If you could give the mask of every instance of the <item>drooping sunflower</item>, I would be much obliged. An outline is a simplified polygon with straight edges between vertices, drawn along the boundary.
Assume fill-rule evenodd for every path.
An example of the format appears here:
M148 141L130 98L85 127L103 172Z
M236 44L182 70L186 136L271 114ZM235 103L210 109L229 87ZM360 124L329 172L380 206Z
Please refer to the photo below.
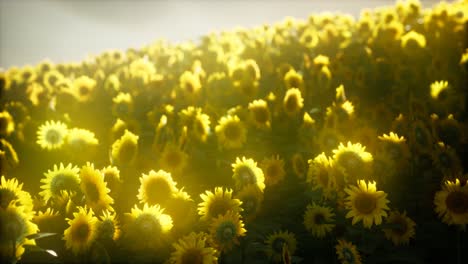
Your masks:
M29 214L32 213L33 207L33 201L30 194L22 189L24 183L20 183L16 178L8 179L8 180L3 176L1 176L0 193L0 208L6 209L12 202L16 206L25 210L25 213Z
M108 210L104 210L99 217L99 220L97 224L97 232L96 236L98 240L107 241L117 241L120 237L121 232L120 227L120 225L115 212L116 211L112 212Z
M308 205L304 215L304 219L303 223L307 230L315 237L322 238L326 236L326 234L331 232L335 225L334 222L335 222L334 218L335 214L332 212L332 208L324 206L317 205L314 203Z
M163 170L155 171L151 170L148 174L143 174L140 178L140 186L137 197L141 203L147 203L148 205L152 205L159 204L164 205L167 201L175 196L178 190L176 186L177 183L173 181L171 174Z
M94 168L94 164L88 162L88 163L81 168L80 173L80 177L81 181L80 185L82 193L85 195L86 200L86 204L91 208L97 213L107 209L112 209L110 205L114 203L114 200L109 195L110 190L107 188L107 184L104 180L102 173L98 170Z
M120 177L120 170L115 166L108 166L104 168L100 171L103 176L104 176L104 180L107 184L107 186L110 190L110 194L113 195L117 194L121 191L120 190L122 183L122 181Z
M187 153L183 151L180 147L173 143L169 143L164 146L164 150L160 153L158 163L161 168L165 170L174 174L181 172L186 167L188 158L189 158Z
M350 242L340 239L335 247L338 258L340 260L341 264L361 264L361 257L355 245Z
M293 115L296 114L303 108L304 104L304 100L299 89L297 88L291 88L286 91L286 93L284 97L283 104L285 112L289 115Z
M50 120L40 126L37 132L37 142L43 149L52 150L61 148L64 145L66 136L67 136L68 132L67 126L63 122Z
M156 249L160 247L164 237L171 231L173 224L171 216L163 213L165 211L158 205L149 206L148 204L144 204L141 210L136 204L135 207L131 209L131 213L126 213L129 217L129 223L125 226L124 233L125 242L127 242L129 247L134 250Z
M259 189L257 185L252 184L247 186L240 190L235 197L241 201L242 203L241 207L243 208L241 214L246 221L250 221L254 219L259 212L261 208L264 196L263 192Z
M414 237L415 233L415 223L410 217L406 216L406 212L401 213L398 211L391 211L387 219L386 218L386 222L390 227L388 228L384 228L383 231L387 239L391 240L395 245L408 244L410 239L410 238Z
M271 115L266 101L259 99L260 100L255 100L250 103L249 102L248 109L251 114L251 119L253 124L258 128L269 128L271 124Z
M209 236L205 233L199 233L191 232L191 233L183 237L173 244L175 251L171 255L169 262L171 264L187 264L191 263L208 264L212 264L217 263L219 253L207 242Z
M332 173L331 169L332 163L330 159L326 156L324 152L318 155L312 160L308 160L309 166L307 176L307 182L312 183L312 189L316 190L317 189L321 189L324 197L328 197L334 190L336 186L336 181Z
M11 116L9 112L4 110L5 111L0 112L0 135L3 136L7 137L12 133L14 132L15 128L15 123L12 116Z
M67 249L71 250L76 255L82 254L86 252L91 246L96 239L97 231L97 225L98 219L94 215L93 209L87 209L87 207L78 207L78 212L73 213L73 219L66 218L68 222L69 227L64 231L64 235L63 240L65 240L65 245Z
M365 151L365 147L358 143L354 143L348 142L346 146L341 142L338 148L333 150L333 163L338 169L342 169L345 175L351 180L356 180L360 178L366 178L370 175L373 158L371 153Z
M234 244L239 244L239 237L245 236L246 230L244 227L244 224L238 212L229 211L224 214L217 216L213 221L211 225L210 232L213 238L214 242L219 250L223 252L227 252L233 248Z
M203 202L199 203L198 208L198 212L202 219L209 220L213 219L219 215L224 215L227 211L239 212L242 210L241 206L242 202L238 199L232 197L232 190L230 189L223 190L223 187L215 187L214 193L210 191L206 191L205 194L200 194L201 199L202 197Z
M266 253L270 260L276 263L282 262L283 257L283 253L286 248L290 256L294 255L296 249L297 241L294 234L288 231L278 231L269 235L265 241L266 247Z
M252 159L248 159L243 156L241 160L238 156L236 162L232 164L233 172L233 178L235 182L235 185L238 190L242 189L242 188L251 184L257 185L260 190L263 191L265 187L265 180L263 172L257 165L257 163Z
M219 144L228 149L240 148L246 142L247 131L244 125L241 121L237 115L231 116L233 115L222 116L215 128L216 134L218 138Z
M445 223L449 225L458 225L465 226L468 222L468 181L462 186L459 179L455 179L455 181L446 181L441 190L436 193L434 199L435 211L442 220Z
M122 137L113 143L111 152L112 162L119 164L129 164L133 163L137 155L138 149L138 141L139 137L126 129Z
M274 156L270 157L272 158L264 159L262 162L260 166L264 172L265 182L266 185L271 186L276 184L283 180L285 176L284 162L282 158L281 160L278 155Z
M54 165L53 170L48 170L48 172L43 174L47 177L41 179L40 182L44 184L39 188L44 189L39 193L43 198L46 203L52 198L60 197L61 191L78 192L80 189L80 184L79 169L71 164L69 164L65 167L61 162L60 166Z
M345 204L347 211L346 218L353 218L352 223L353 225L362 220L364 227L371 228L373 224L380 225L383 217L387 217L387 210L389 210L387 204L390 202L386 199L387 195L384 191L377 191L376 184L375 182L369 182L367 183L363 180L358 180L357 186L351 186L344 191L348 194Z

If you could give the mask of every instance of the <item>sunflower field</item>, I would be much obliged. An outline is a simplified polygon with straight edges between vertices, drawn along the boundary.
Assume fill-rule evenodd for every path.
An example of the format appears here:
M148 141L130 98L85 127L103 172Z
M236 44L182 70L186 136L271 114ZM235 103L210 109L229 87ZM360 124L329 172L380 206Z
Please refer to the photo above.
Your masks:
M161 39L138 49L110 50L76 63L56 63L46 60L34 66L14 67L0 70L0 263L237 263L468 263L468 114L468 0L462 0L425 7L417 0L398 1L392 6L363 10L358 17L336 13L313 14L303 20L289 17L278 23L211 33L199 39L175 44Z

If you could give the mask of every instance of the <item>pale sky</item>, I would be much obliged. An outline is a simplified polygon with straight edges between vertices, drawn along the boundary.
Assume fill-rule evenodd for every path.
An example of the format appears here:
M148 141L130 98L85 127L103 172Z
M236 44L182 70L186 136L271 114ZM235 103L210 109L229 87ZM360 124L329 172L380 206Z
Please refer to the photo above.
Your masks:
M98 54L109 49L117 49L124 50L131 47L137 48L161 38L174 42L195 39L214 30L229 30L237 26L251 27L267 23L279 22L287 16L306 18L312 13L318 13L326 11L347 13L357 16L362 8L373 8L385 5L394 5L394 0L352 0L344 1L300 0L201 0L170 1L166 0L144 1L118 0L0 0L0 68L7 68L13 66L33 65L47 58L55 62L80 61L90 54ZM421 1L425 7L429 7L437 1L427 0Z

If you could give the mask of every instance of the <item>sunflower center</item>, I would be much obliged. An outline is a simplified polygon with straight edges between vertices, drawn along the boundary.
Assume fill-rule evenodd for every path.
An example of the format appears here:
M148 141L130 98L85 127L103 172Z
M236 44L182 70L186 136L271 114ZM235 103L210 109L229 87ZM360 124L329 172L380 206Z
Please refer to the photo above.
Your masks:
M297 96L289 96L286 98L285 105L285 106L288 112L293 112L297 110L298 106L299 105Z
M439 154L439 161L444 168L451 168L452 166L452 161L450 157L447 153L444 152L444 153Z
M325 223L325 216L321 213L316 213L314 216L314 223L317 225L321 225Z
M118 155L120 160L124 162L128 162L131 161L136 154L137 150L137 146L134 142L130 141L123 141L121 145L119 150L119 154Z
M225 242L229 242L233 240L231 239L234 239L236 232L236 228L234 224L230 221L226 221L226 222L221 223L219 227L217 229L216 236L218 241L222 242L221 243Z
M193 93L195 90L195 88L193 84L191 83L193 82L186 82L184 88L185 86L185 91L187 91L189 93Z
M11 241L18 241L22 240L22 236L26 233L25 226L26 228L24 221L20 216L15 213L11 214L12 213L9 213L5 216L0 216L3 218L5 217L6 222L1 224L2 226L2 236L4 235L5 236L0 239L0 241L4 241L8 243L11 243Z
M363 162L359 155L356 153L351 151L347 151L347 152L342 153L339 158L340 162L347 171L347 172L351 172L361 168L363 167Z
M257 180L256 177L255 173L252 170L252 169L246 166L245 166L238 169L238 173L244 185L255 184Z
M273 250L278 253L282 253L283 247L286 243L286 240L284 238L278 237L280 238L277 238L273 241L272 246Z
M219 199L211 202L211 203L209 206L209 211L208 209L209 215L211 215L213 217L223 214L227 212L229 208L229 204L224 200L219 200Z
M468 194L460 191L454 191L449 193L446 199L446 205L449 210L456 214L463 214L468 212Z
M387 147L387 151L392 159L394 160L398 160L396 159L401 158L401 150L397 144L395 143L389 143Z
M140 232L140 234L159 234L161 231L161 226L159 222L154 216L146 214L144 214L139 216L135 222L136 226Z
M18 198L14 192L8 189L2 188L0 188L0 207L4 209L6 209L10 203L12 201L18 199Z
M171 195L171 189L168 183L165 179L159 178L155 178L149 180L146 185L145 191L147 199L147 202L152 205L155 204L160 203L168 199Z
M234 123L231 122L231 123L226 124L224 131L225 136L230 140L237 140L239 137L240 139L241 131L241 130L238 124Z
M73 237L74 240L82 241L86 241L90 232L90 228L87 222L83 222L83 223L78 224L78 226L74 228Z
M180 263L183 264L203 264L203 256L199 249L193 248L192 248L185 250L185 251L181 257L181 259Z
M100 193L98 188L95 183L90 182L86 182L85 185L86 192L86 196L91 202L95 202L99 201L100 195Z
M318 180L321 185L325 187L327 187L329 179L328 174L328 173L327 169L322 167L323 168L320 168L318 175Z
M267 167L266 172L266 174L271 178L276 178L279 174L279 170L280 172L279 166L276 164L271 164Z
M51 192L55 195L59 195L61 190L77 190L79 185L78 181L72 176L71 175L63 174L58 174L53 177L51 181L50 188Z
M177 151L169 151L165 156L165 161L168 166L169 167L173 169L178 167L181 163L182 159L181 155L182 154Z
M51 144L58 144L61 140L61 135L58 131L54 130L48 130L46 133L45 137L47 142L49 142Z
M360 193L360 195L359 193L355 199L354 204L354 205L359 213L364 214L371 214L376 208L377 207L376 200L372 195L365 193Z
M104 240L112 240L114 235L115 229L113 222L110 220L106 220L102 222L101 223L99 226L99 237Z
M82 96L85 96L89 94L90 90L87 86L80 86L79 90L79 94Z
M354 263L354 256L353 252L349 249L347 248L343 248L343 251L342 251L344 259L347 263Z
M268 120L268 110L264 107L258 107L260 108L255 108L253 112L254 113L254 117L257 123L258 123L262 124L267 122Z
M428 139L425 132L424 134L424 132L423 128L419 127L416 127L414 132L415 134L415 138L417 143L423 146L424 146L428 143Z
M248 198L250 199L243 201L243 208L246 215L249 215L255 211L256 205L256 200L251 197Z
M393 233L394 233L399 236L402 236L407 232L408 228L407 222L406 222L404 218L400 217L399 217L393 221L393 224L395 224L395 226L393 229Z
M289 87L294 88L299 88L300 86L300 81L299 77L295 76L291 77L288 81L289 85ZM310 40L312 40L311 36L309 35ZM308 40L307 42L309 42Z

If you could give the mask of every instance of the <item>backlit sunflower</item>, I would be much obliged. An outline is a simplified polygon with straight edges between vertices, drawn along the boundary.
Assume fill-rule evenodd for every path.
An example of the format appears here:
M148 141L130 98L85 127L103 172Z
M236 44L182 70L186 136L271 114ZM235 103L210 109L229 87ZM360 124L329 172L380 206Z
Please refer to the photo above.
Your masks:
M410 152L405 138L397 135L396 133L390 132L388 135L384 134L378 137L381 143L381 151L385 152L389 158L390 157L394 164L401 168L407 163L410 157Z
M12 145L7 141L1 138L0 139L0 174L4 174L11 169L17 166L19 163L18 155Z
M13 119L13 118L8 111L4 111L0 112L0 135L6 137L7 137L12 133L14 132L15 128L15 123Z
M257 185L252 184L243 188L243 189L239 191L235 197L241 201L242 203L241 207L243 208L241 214L246 221L250 221L254 219L259 212L261 208L263 200L263 192L259 189Z
M367 178L370 174L373 158L371 153L365 151L365 147L358 143L353 144L349 141L346 146L341 142L338 148L333 150L333 163L338 169L342 169L345 175L352 180L356 180L360 178Z
M251 119L253 124L258 128L269 128L271 124L271 115L266 101L259 99L260 100L255 100L249 103L248 108L251 114Z
M257 163L252 159L248 159L243 156L241 160L238 156L236 162L232 164L233 174L233 178L235 182L235 185L238 190L242 189L242 188L251 184L257 185L260 190L263 191L265 187L265 180L263 172L257 165Z
M427 126L424 122L420 120L416 120L411 123L409 129L409 134L408 136L410 145L408 146L416 151L421 154L430 154L432 149L433 139L431 134Z
M325 152L325 153L329 153L334 149L339 146L339 145L341 141L342 143L345 138L341 132L331 128L324 127L318 132L317 141L319 149Z
M386 220L386 224L390 226L389 228L384 228L383 230L386 238L392 241L395 245L408 244L410 239L410 238L414 237L415 233L415 223L410 217L406 216L406 212L402 213L396 211L392 211Z
M106 210L104 210L99 217L99 220L97 224L97 233L96 235L98 240L107 241L112 241L110 240L116 241L119 239L121 231L120 228L119 222L117 219L116 213Z
M430 94L433 99L439 99L440 96L442 100L442 97L447 95L446 92L446 91L449 87L449 85L447 81L435 81L437 82L433 82L430 86Z
M138 149L138 141L139 137L126 129L122 137L114 142L112 146L111 152L112 162L118 164L129 164L133 163L137 155Z
M289 115L293 115L297 113L303 108L304 104L304 100L302 97L300 90L297 88L292 88L287 90L283 101L283 104L285 112Z
M232 198L232 190L230 189L223 190L223 187L216 187L214 193L210 191L206 191L205 194L200 194L201 199L202 197L203 202L199 203L198 208L198 212L202 217L202 219L209 220L213 219L219 215L224 215L227 211L239 212L242 210L241 206L242 202L238 199Z
M380 225L383 217L387 217L387 210L389 210L387 204L390 202L386 199L387 195L384 191L377 191L375 182L369 182L367 183L363 180L359 180L356 186L351 186L344 191L348 194L345 204L347 211L346 218L353 218L352 223L353 225L362 220L364 227L371 228L373 224Z
M181 90L184 95L190 98L197 94L202 87L199 76L190 71L184 71L186 72L182 73L179 79L179 85Z
M199 217L197 211L197 205L193 199L183 190L179 190L174 197L168 200L166 204L166 212L171 216L173 220L174 226L173 230L175 234L185 234L192 230L194 224L198 221Z
M296 250L297 241L294 234L290 232L286 231L278 231L269 235L265 241L266 247L266 253L270 260L276 263L282 262L283 256L284 247L286 247L288 252L290 256L293 256Z
M197 233L193 232L178 240L176 243L172 243L175 250L171 255L168 263L173 264L187 264L191 263L208 264L213 264L217 263L218 258L218 254L217 250L209 245L208 240L208 235L205 233Z
M295 71L292 67L290 70L286 72L283 79L286 89L297 88L302 91L304 89L304 85L303 76Z
M116 117L124 119L128 119L133 112L134 108L133 99L130 93L124 93L120 92L119 94L112 99L113 104L112 107L112 112Z
M84 75L74 79L72 89L73 92L80 102L86 102L90 100L94 92L96 85L96 81L93 79L87 76L84 76Z
M69 164L65 167L61 162L60 166L54 165L53 170L48 170L48 172L43 174L46 176L39 181L44 184L39 188L43 189L39 194L43 197L44 201L48 202L51 198L55 198L61 195L61 191L78 192L80 189L80 184L79 169L71 164Z
M324 152L323 152L317 156L312 160L308 160L309 166L307 176L307 182L312 183L312 189L316 190L317 189L321 189L324 197L328 197L335 188L336 186L334 175L331 170L332 163L330 159L326 156Z
M125 239L131 249L135 250L156 249L160 247L165 236L171 231L173 224L171 216L164 214L164 210L158 205L149 206L148 204L144 204L142 209L138 208L137 205L131 209L131 213L128 213L129 218L129 222L125 227Z
M308 205L304 215L304 219L303 223L307 230L315 237L322 238L326 236L326 234L331 232L335 225L334 223L335 221L334 219L335 215L332 211L332 208L324 206L317 205L314 203Z
M185 109L181 110L180 114L182 125L187 127L189 135L200 141L205 142L207 138L210 133L210 116L202 112L202 108L197 108L190 106Z
M59 121L51 121L49 120L40 126L37 132L37 142L43 149L52 150L61 148L65 142L66 137L68 132L67 126L63 123Z
M342 264L361 264L361 257L355 245L350 242L340 239L335 247L337 256L341 263Z
M183 151L180 147L173 143L169 143L164 146L164 150L160 153L158 162L160 167L165 170L169 172L174 173L182 172L187 164L188 154Z
M213 239L219 251L226 252L230 251L235 244L239 245L239 237L245 236L246 230L238 212L229 211L224 214L217 216L213 221L211 225L210 232Z
M108 166L104 168L100 171L103 176L104 176L104 180L107 184L107 186L110 190L110 194L113 195L118 194L120 190L122 183L122 181L120 177L120 171L117 167L113 166Z
M109 195L109 190L102 174L99 170L95 169L93 164L88 162L86 165L81 168L80 173L81 184L80 185L82 193L85 195L86 200L86 204L91 208L97 213L107 209L112 209L110 205L114 203L114 201Z
M69 129L66 138L66 144L70 151L76 155L79 154L83 155L83 152L87 150L89 147L96 146L100 143L99 142L96 138L94 133L88 130L84 129L76 128L71 128L73 129Z
M438 142L435 146L431 154L432 156L432 162L434 166L442 172L445 176L449 178L462 173L463 169L461 161L457 153L453 148L448 145L446 145L442 142Z
M244 125L236 115L233 116L229 115L228 116L224 116L220 119L218 124L215 128L216 134L218 138L219 144L228 149L236 148L240 148L245 143L247 131Z
M300 178L304 178L307 172L307 165L301 153L296 153L292 156L291 161L291 162L294 174Z
M44 85L50 90L52 90L56 89L56 84L64 78L63 74L56 70L49 70L44 74L43 81Z
M151 170L148 174L143 174L140 178L140 186L137 197L141 203L147 203L148 205L152 205L159 204L164 205L168 200L176 195L177 191L176 182L173 181L171 174L163 170L155 171Z
M39 211L36 216L34 215L32 220L39 228L40 232L62 233L66 224L66 222L63 216L59 214L60 213L49 207L44 211Z
M19 183L16 178L8 179L8 180L3 176L1 176L0 193L0 208L5 209L12 203L17 207L24 209L27 214L32 213L33 207L33 201L29 193L23 190L22 191L23 183Z
M265 179L265 183L267 186L271 186L276 184L283 180L285 176L284 162L282 158L281 160L278 155L274 156L270 157L272 158L264 159L262 162L260 166L263 170Z
M460 225L465 226L468 222L468 182L461 186L459 178L454 181L446 181L441 190L436 193L434 199L435 211L442 220L445 223L449 225Z
M420 34L415 31L411 30L411 31L407 33L401 37L401 47L404 49L408 49L409 51L413 51L418 48L424 48L426 45L426 40L424 36L425 35Z
M67 249L72 250L75 255L83 254L89 250L96 238L97 232L97 225L98 219L94 215L93 209L88 209L85 207L78 207L78 212L73 213L73 219L67 218L68 223L69 227L64 231L64 235L63 240L65 240L65 245Z

